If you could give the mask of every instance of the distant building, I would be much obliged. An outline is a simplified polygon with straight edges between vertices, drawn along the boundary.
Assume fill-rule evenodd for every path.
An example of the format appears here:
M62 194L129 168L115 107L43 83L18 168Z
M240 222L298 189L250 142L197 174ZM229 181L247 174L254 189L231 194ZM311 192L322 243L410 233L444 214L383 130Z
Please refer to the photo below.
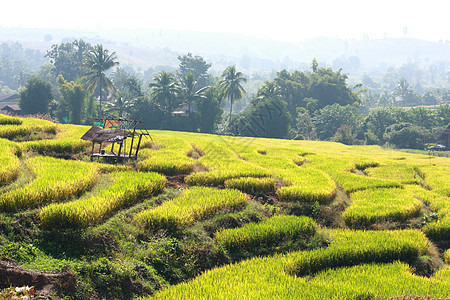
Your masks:
M19 106L19 101L18 103L19 95L17 94L0 94L0 113L17 115L21 114L21 110Z

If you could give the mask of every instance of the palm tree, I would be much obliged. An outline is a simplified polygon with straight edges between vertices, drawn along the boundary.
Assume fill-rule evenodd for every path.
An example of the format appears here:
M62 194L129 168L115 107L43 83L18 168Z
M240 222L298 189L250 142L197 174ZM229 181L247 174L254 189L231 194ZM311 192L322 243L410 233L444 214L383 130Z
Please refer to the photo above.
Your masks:
M221 89L223 93L224 97L230 100L230 105L229 124L231 121L232 109L233 103L236 99L236 101L240 100L245 93L245 89L242 87L242 83L244 83L248 80L244 76L242 72L237 72L235 65L226 68L221 75L221 79L219 83Z
M405 78L401 78L397 83L397 85L395 89L395 93L399 96L402 102L403 102L407 101L411 94L413 94L413 91L410 84L407 82Z
M182 77L180 81L181 87L181 92L183 101L188 105L188 114L190 118L191 110L191 104L192 102L200 99L205 98L204 92L208 87L204 87L200 89L197 88L198 84L198 82L195 78L193 73L192 72L188 72L185 76Z
M106 76L104 72L115 66L119 64L116 60L117 56L115 52L112 52L110 55L108 50L104 49L102 45L98 44L91 50L87 52L84 58L83 66L87 71L82 77L87 79L86 85L89 91L94 93L97 89L99 93L100 111L100 116L102 116L102 91L104 90L106 95L107 94L114 89L112 82Z
M107 109L104 111L109 112L117 112L119 118L122 118L129 108L133 107L133 100L128 98L127 98L125 94L121 92L119 92L116 98L112 102L107 104Z
M149 86L152 90L151 94L151 98L155 100L158 105L166 112L173 112L177 105L177 95L179 92L179 88L175 79L173 75L165 71L161 71L160 73L153 78L154 82L149 84Z
M257 99L269 99L276 100L282 97L280 88L279 87L275 82L266 81L263 86L260 87L257 93Z

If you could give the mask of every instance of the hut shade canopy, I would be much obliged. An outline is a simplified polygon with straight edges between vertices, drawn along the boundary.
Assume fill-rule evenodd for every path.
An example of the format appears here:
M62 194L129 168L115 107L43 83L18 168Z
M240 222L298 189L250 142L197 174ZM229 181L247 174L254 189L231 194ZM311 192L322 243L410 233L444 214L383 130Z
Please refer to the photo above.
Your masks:
M96 126L92 126L81 138L81 139L91 141L95 143L114 142L120 142L127 138L132 136L132 133L129 132L125 130L119 129L104 130Z

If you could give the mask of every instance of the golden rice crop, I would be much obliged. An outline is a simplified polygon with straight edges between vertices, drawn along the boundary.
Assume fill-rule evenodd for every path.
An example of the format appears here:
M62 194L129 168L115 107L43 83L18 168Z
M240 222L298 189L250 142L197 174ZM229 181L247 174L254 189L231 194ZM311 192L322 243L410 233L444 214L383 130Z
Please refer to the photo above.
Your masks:
M191 185L203 185L212 186L223 185L226 180L234 178L245 177L266 177L271 175L265 168L241 159L237 154L230 150L213 142L202 144L195 146L206 153L196 161L208 170L204 172L193 173L186 177L186 182Z
M195 279L161 290L154 295L154 299L318 299L348 299L385 298L401 294L406 295L441 297L447 296L450 285L450 276L439 276L439 272L430 278L413 275L408 265L398 262L394 258L393 263L383 264L365 264L334 269L330 268L323 269L313 277L303 278L289 275L285 270L309 251L300 251L270 256L258 257L206 271ZM335 231L330 245L325 249L337 247L329 254L336 253L339 257L339 249L357 247L362 254L368 240L368 251L376 253L375 244L380 243L380 249L387 247L395 252L395 248L388 245L392 240L399 248L396 252L401 253L404 245L410 244L418 249L414 252L423 253L427 246L427 239L417 231L372 232ZM392 254L392 258L401 256ZM346 256L340 256L346 261ZM416 241L420 246L415 246Z
M194 160L191 158L172 150L164 150L166 149L159 150L143 149L140 153L145 159L139 162L137 166L138 170L143 171L151 171L161 173L168 175L186 174L192 172L194 169Z
M30 136L34 132L41 132L49 134L55 134L56 132L57 125L49 121L37 119L29 118L22 119L22 124L2 125L0 127L0 138L13 139L20 137L25 137Z
M77 196L89 189L94 185L97 179L97 170L95 166L84 162L63 160L49 157L43 157L39 156L28 159L25 164L35 176L35 180L24 186L10 191L0 195L0 211L14 212L20 210L37 207L51 202L68 200L74 196Z
M51 204L43 208L40 212L41 225L46 228L82 228L94 225L108 217L116 211L162 191L165 185L166 181L165 177L156 173L150 173L130 171L123 171L110 173L111 181L111 186L94 196L65 203Z
M288 201L298 201L314 203L316 201L320 203L328 203L334 198L337 188L335 183L329 175L322 171L311 167L304 166L293 170L278 171L277 174L284 182L291 186L282 187L277 190L277 193L281 200Z
M299 276L308 274L312 274L325 269L375 262L380 263L385 263L392 262L396 260L409 261L421 255L425 254L429 246L429 242L421 231L415 230L379 231L362 231L340 230L331 235L334 240L334 245L326 248L320 248L305 252L297 259L293 265L288 268L288 271Z
M4 139L0 139L0 186L8 184L13 181L18 177L21 166L21 164L18 157L22 156L22 151L21 147L14 143Z
M404 164L391 164L387 165L384 165L376 167L373 167L365 169L365 173L370 177L378 178L380 179L384 179L388 178L397 182L404 184L411 184L418 183L418 181L415 177L415 171L413 166Z
M450 215L445 215L447 216L440 217L439 220L429 223L425 224L422 228L423 232L430 238L437 241L446 241L450 240Z
M0 114L0 125L21 125L22 123L22 119L20 118L9 116L2 114Z
M422 200L428 207L434 211L439 213L440 216L445 216L450 215L450 197L438 193L434 191L427 190L417 185L409 185L404 188L409 190L414 196Z
M274 178L266 177L261 178L245 177L237 178L227 180L224 184L226 188L235 189L239 190L248 194L259 195L275 191L275 187L276 181Z
M421 166L417 169L423 177L423 181L422 183L425 187L443 195L450 197L450 169L449 164L440 164L436 165L431 165Z
M253 223L247 224L240 228L230 229L223 229L215 234L215 239L228 250L234 251L246 249L246 250L263 245L268 246L272 244L276 244L286 239L290 239L294 240L300 238L305 239L315 234L318 227L316 223L311 218L303 216L302 217L281 215L279 216L275 216L259 223Z
M351 194L352 204L343 212L342 217L348 227L366 227L378 222L390 220L395 221L404 221L419 214L422 206L422 203L414 197L410 191L404 189L394 188L390 188L386 189L369 189L355 192Z
M214 214L218 211L224 209L235 209L247 204L247 196L239 191L228 189L221 190L203 187L194 187L184 191L179 197L165 202L161 205L152 209L146 210L140 213L136 216L135 221L147 228L154 229L159 228L174 229L186 226L198 220Z
M88 149L91 144L89 141L85 141L80 139L66 139L64 140L58 139L54 140L45 140L31 141L23 143L24 148L28 150L34 151L40 154L44 155L62 157L67 157L73 154L79 153L84 151Z

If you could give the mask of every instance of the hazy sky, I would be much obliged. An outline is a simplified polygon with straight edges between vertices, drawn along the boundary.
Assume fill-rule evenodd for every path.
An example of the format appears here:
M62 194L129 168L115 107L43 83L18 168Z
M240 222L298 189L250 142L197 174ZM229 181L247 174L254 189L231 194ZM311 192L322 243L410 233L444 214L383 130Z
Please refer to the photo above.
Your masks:
M168 0L150 1L124 0L120 1L86 0L69 1L41 0L12 0L1 3L2 15L0 25L11 27L68 28L145 28L186 30L212 32L228 32L287 41L298 41L317 36L338 36L344 38L362 38L365 33L371 38L394 37L403 36L405 26L407 30L407 36L435 41L442 40L450 40L450 0L374 0L370 1L360 0L311 0L307 1L281 0L261 1L229 0L218 1L212 0Z

